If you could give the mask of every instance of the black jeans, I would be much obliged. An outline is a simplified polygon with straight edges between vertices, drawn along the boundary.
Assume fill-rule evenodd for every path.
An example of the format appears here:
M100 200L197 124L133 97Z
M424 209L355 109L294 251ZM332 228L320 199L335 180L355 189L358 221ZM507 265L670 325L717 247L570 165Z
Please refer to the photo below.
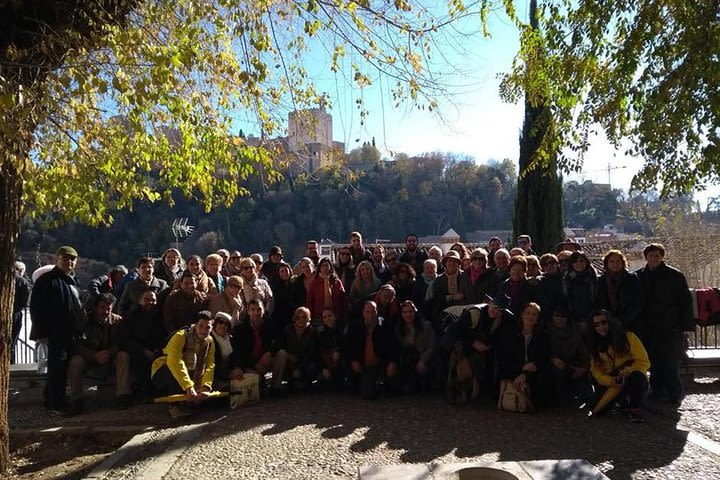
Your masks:
M165 396L185 393L178 382L172 374L167 365L164 365L158 369L152 377L152 383L156 393L159 396Z
M651 364L650 371L650 386L654 395L662 395L666 393L670 402L679 402L684 396L684 390L680 376L679 370L682 359L684 340L682 332L674 332L659 338L653 339L648 346L648 353Z
M48 343L47 378L43 393L44 395L44 404L47 408L54 409L61 409L66 405L65 392L66 394L67 374L70 344L62 341L56 341L50 336Z
M19 338L20 332L22 328L23 311L13 313L13 318L11 338L10 353L10 363L13 364L17 363L17 359L15 357L15 352L16 344Z

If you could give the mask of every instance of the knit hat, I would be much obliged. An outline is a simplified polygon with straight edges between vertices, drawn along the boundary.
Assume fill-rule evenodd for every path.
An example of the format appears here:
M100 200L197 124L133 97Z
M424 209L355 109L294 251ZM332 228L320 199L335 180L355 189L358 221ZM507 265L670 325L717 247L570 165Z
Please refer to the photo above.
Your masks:
M273 246L270 250L269 256L270 255L271 256L275 254L278 254L282 256L282 251L280 247L278 246Z

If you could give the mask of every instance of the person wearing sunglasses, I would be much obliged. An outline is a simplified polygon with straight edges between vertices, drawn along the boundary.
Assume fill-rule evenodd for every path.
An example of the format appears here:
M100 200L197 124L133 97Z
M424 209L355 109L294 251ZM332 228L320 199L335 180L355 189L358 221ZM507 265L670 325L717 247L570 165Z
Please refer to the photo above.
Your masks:
M269 285L268 281L257 276L257 263L252 258L248 257L241 260L241 276L243 280L243 287L240 293L243 300L243 304L247 306L251 300L259 300L264 306L264 311L268 316L271 315L274 309L274 297Z
M355 277L355 271L356 267L353 261L348 247L341 247L337 254L337 261L335 265L335 272L342 282L346 292L349 292L352 286L353 281Z
M245 315L245 308L240 293L243 287L243 282L240 276L235 275L228 278L223 292L211 298L209 304L209 309L213 316L220 312L224 312L230 315L230 322L232 327L236 326Z
M595 415L601 413L612 406L614 402L620 402L621 406L627 406L627 415L632 422L640 423L645 421L641 411L643 400L648 389L647 373L650 367L648 355L640 339L633 332L627 332L619 321L609 311L601 310L592 314L592 329L589 336L590 344L591 373L596 386L595 397L591 403L592 407L591 414Z

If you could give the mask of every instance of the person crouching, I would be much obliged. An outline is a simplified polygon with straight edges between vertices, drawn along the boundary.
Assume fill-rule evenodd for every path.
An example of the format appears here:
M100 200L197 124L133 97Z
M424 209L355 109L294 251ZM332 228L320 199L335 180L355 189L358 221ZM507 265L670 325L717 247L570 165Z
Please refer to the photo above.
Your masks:
M194 324L187 328L179 330L173 334L167 344L162 351L162 355L153 362L151 370L152 382L157 394L162 395L185 394L186 401L191 404L199 404L206 400L212 390L212 385L215 367L215 346L210 334L213 324L213 317L209 311L200 311L196 316ZM171 415L185 415L187 412L171 407Z

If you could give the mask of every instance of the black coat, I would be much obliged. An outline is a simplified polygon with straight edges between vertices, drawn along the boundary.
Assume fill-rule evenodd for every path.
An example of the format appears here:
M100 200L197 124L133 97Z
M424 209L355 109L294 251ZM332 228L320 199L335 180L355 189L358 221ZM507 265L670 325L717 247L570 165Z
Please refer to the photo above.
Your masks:
M166 339L167 335L163 323L162 313L159 308L151 311L146 310L138 305L133 307L120 324L119 333L119 349L129 353L140 354L145 350L155 351L164 347L167 343Z
M685 331L693 331L695 327L691 295L684 275L678 270L663 263L653 271L645 267L637 271L645 298L645 306L639 320L639 335L643 343L652 344L665 338L674 333Z
M503 315L498 324L493 326L494 320L490 318L487 305L466 307L455 325L454 330L455 340L462 345L463 351L466 355L474 351L473 342L478 341L484 343L489 347L493 346L493 338L496 332L501 326L514 325L515 319L513 315L507 310L503 310ZM472 314L473 310L479 311L479 317Z
M563 279L563 292L568 301L570 316L571 321L576 324L591 321L592 314L595 307L597 292L597 274L592 266L588 265L587 269L581 272L577 272L571 269L565 275Z
M244 369L250 368L253 369L258 360L253 357L254 333L249 320L239 324L233 329L232 336L233 358L232 362ZM278 351L277 343L272 336L272 328L268 322L263 322L260 328L260 333L263 349L267 352L274 353Z
M412 266L418 276L423 272L424 266L424 262L429 258L426 252L418 248L416 251L415 255L411 258L407 250L399 257L399 263L406 263Z
M504 322L493 337L493 345L496 355L497 379L513 379L522 373L523 366L528 362L534 362L537 367L537 374L541 374L546 367L549 356L549 343L547 335L541 329L536 329L527 345L518 323L514 322ZM527 361L524 359L527 353Z
M619 273L618 282L618 299L614 308L610 298L609 276L608 272L603 273L598 280L597 297L597 309L604 309L610 311L614 316L618 318L627 330L637 333L639 327L638 322L645 305L645 293L640 282L639 277L633 272L629 272L624 270Z
M30 302L32 325L30 337L33 341L44 338L51 339L58 344L69 346L77 332L81 331L84 326L84 313L81 306L75 279L56 267L38 278L33 287Z
M270 283L270 285L275 303L274 309L268 320L271 324L273 338L278 339L283 329L287 325L291 323L293 314L296 308L303 305L305 303L298 304L298 299L297 286L290 281L285 282L279 279Z
M526 305L531 302L538 302L538 292L537 285L532 284L527 279L520 281L514 290L510 278L508 278L499 285L498 290L498 295L507 295L510 299L510 309L513 314L519 316Z
M29 281L24 277L15 272L15 288L13 304L13 314L21 313L28 305L31 288Z
M392 327L388 324L380 317L372 332L373 344L376 355L382 364L397 360L399 352L399 346ZM357 361L364 364L364 356L367 333L367 328L364 321L361 319L353 321L349 327L347 343L347 358L348 362Z
M559 272L554 275L542 275L537 280L537 296L541 309L541 316L544 326L547 327L550 323L555 309L559 304L563 304L567 305L567 301L563 291L563 274Z
M471 277L472 273L471 269L465 272L462 283L461 290L465 295L465 302L468 304L474 304L485 303L484 295L488 295L493 298L496 294L499 286L499 279L494 268L487 268L478 278L476 283L473 285Z

